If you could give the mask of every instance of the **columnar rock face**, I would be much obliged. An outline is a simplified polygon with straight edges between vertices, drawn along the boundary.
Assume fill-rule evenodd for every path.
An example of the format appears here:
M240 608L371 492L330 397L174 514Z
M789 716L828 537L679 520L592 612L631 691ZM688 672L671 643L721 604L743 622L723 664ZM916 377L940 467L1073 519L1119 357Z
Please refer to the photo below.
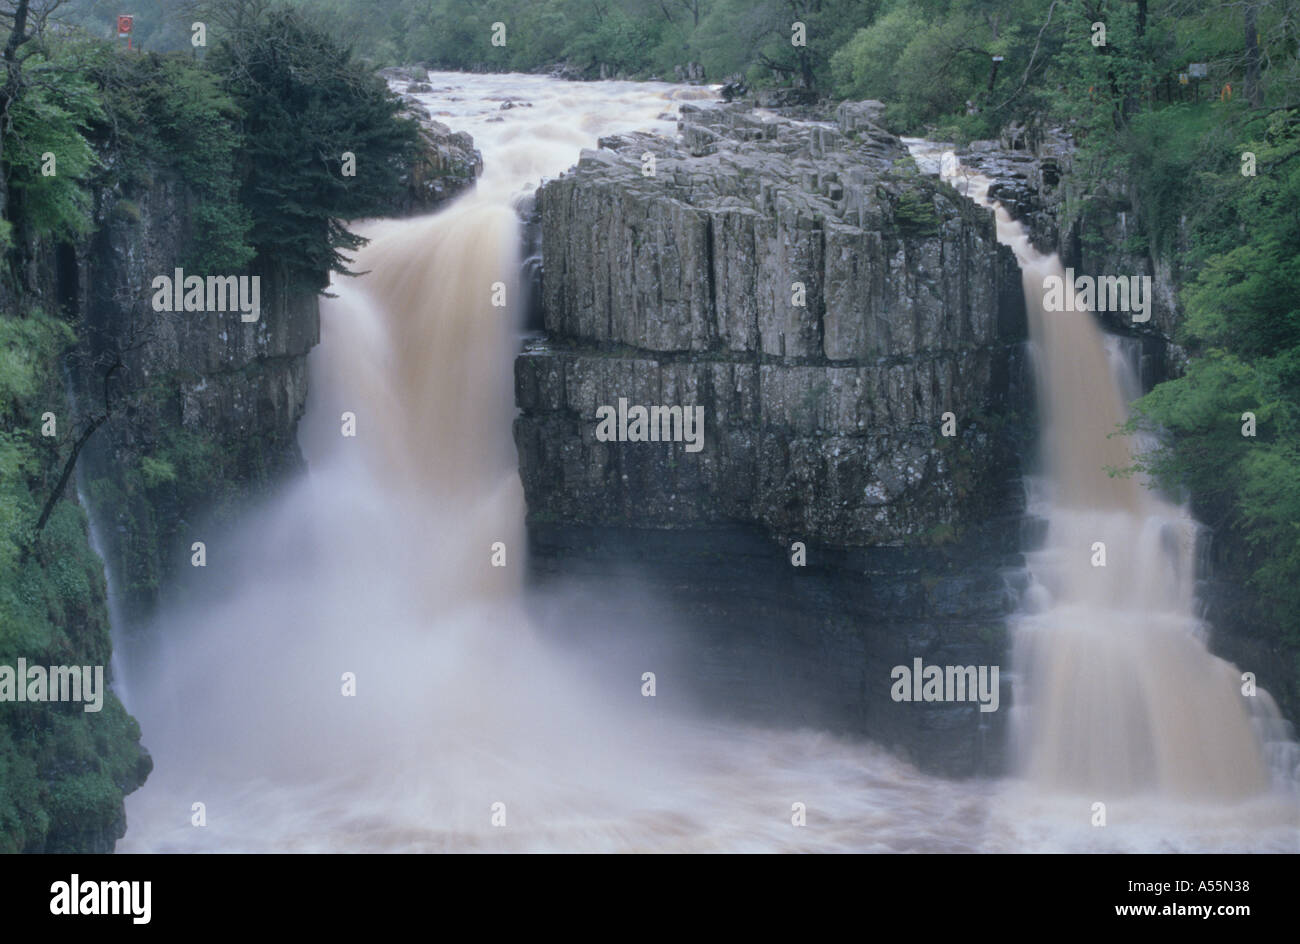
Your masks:
M680 143L641 135L609 140L539 192L546 339L529 347L517 361L518 443L531 515L577 523L669 527L734 520L762 523L779 536L854 546L910 540L984 516L1008 469L989 420L1013 408L1016 352L1024 328L1018 271L1008 251L996 245L991 216L916 172L904 147L860 111L841 110L841 125L797 123L732 105L683 108ZM680 444L598 442L595 410L621 398L630 404L704 406L704 448L691 454ZM944 413L954 413L957 436L941 436Z
M1015 604L1020 525L1019 462L1032 421L1023 365L1024 310L1019 272L1009 251L997 245L991 215L916 170L902 142L879 127L880 103L847 103L832 122L798 122L739 104L683 107L677 140L634 134L605 140L572 170L539 190L544 332L516 358L516 441L528 507L533 574L582 600L588 620L561 620L555 630L627 672L672 662L674 684L746 718L848 731L894 746L928 768L961 775L1000 770L1008 690L999 713L980 713L973 704L898 704L890 696L891 668L922 656L928 664L1005 664L1004 616ZM703 443L616 441L597 435L599 409L624 405L704 407ZM807 567L794 566L796 541L807 552ZM611 593L629 575L637 591ZM618 663L633 648L641 667ZM947 413L956 435L942 434Z
M161 174L153 186L126 202L120 194L101 193L96 234L61 267L57 287L65 306L82 313L77 328L80 345L73 372L81 412L88 416L103 410L106 374L112 418L96 433L83 456L83 478L94 512L103 518L103 550L131 623L143 618L153 607L160 584L188 555L191 542L213 538L214 531L198 529L200 516L230 517L237 505L300 464L295 430L307 397L306 355L319 339L318 301L311 291L289 291L275 278L262 276L259 320L245 324L239 312L155 312L151 282L158 275L172 276L190 224L184 185ZM122 366L110 370L119 353Z

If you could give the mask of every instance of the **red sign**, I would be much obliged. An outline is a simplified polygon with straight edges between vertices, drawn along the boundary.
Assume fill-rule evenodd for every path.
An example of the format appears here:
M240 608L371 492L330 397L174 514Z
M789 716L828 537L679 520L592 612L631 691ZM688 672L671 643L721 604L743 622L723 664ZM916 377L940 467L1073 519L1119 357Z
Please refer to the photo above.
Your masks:
M132 33L133 20L133 16L129 15L119 15L117 18L117 26L119 35L125 35Z

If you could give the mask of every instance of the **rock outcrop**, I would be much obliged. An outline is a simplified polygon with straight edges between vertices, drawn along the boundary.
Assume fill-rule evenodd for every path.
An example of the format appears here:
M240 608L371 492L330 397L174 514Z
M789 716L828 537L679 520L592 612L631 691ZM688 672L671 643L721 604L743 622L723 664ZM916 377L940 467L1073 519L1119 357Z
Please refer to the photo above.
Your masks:
M681 144L641 135L610 141L540 191L545 337L517 360L518 443L530 513L575 523L669 527L734 520L757 522L783 537L857 546L917 539L936 527L957 528L988 513L987 497L1001 494L1008 466L989 420L1009 410L1024 319L1018 271L1008 251L996 244L991 218L949 189L916 174L901 142L871 124L850 130L786 122L734 106L683 107ZM674 445L600 443L595 436L596 409L625 397L630 404L703 405L706 447L695 456ZM940 427L945 413L954 413L958 435L944 437ZM643 174L643 155L654 155L655 175Z
M115 190L98 193L96 229L87 244L67 249L56 289L65 309L81 313L76 330L80 341L72 377L83 413L101 410L106 383L114 415L94 436L83 456L83 484L102 525L103 551L130 625L140 622L153 610L160 585L188 558L192 541L211 541L216 533L199 528L200 519L229 520L237 507L300 463L295 430L307 397L306 355L319 339L318 300L312 291L291 291L274 277L262 276L260 318L245 324L239 312L160 312L152 309L153 278L172 274L189 233L189 194L182 182L159 172L153 185L128 200Z
M889 698L890 668L919 656L952 664L998 664L1005 656L1001 623L1016 594L1001 574L1016 563L1020 465L1028 401L1020 352L1025 320L1018 268L1008 250L996 244L992 216L917 170L901 141L879 127L879 103L850 103L831 122L797 122L745 105L683 106L677 141L637 134L603 140L569 172L539 190L544 331L516 360L517 437L536 574L591 587L589 611L619 618L599 582L635 571L662 626L685 626L692 689L785 722L812 722L893 743L927 766L963 775L997 769L1000 719L965 705L911 706ZM703 448L693 453L680 442L610 442L597 438L597 409L627 404L704 407ZM791 566L795 541L808 549L809 568Z
M482 154L475 148L472 137L464 132L456 132L432 117L429 111L414 95L434 91L427 82L415 81L406 86L404 117L417 121L420 127L420 145L416 160L404 171L401 195L387 208L389 215L400 217L427 214L474 186L483 168ZM402 89L401 83L391 73L387 76L394 90ZM390 70L382 70L381 77Z
M1151 276L1153 297L1150 321L1135 323L1127 312L1099 313L1110 331L1142 339L1141 374L1146 388L1181 370L1187 356L1174 337L1182 313L1176 295L1183 275L1172 261L1178 254L1151 254L1141 229L1139 200L1132 187L1121 181L1100 193L1080 193L1072 175L1075 145L1071 136L1062 128L1010 124L997 141L975 141L957 153L962 164L994 180L989 192L1026 226L1037 249L1058 254L1064 265L1074 269L1077 276Z
M237 312L155 312L151 305L153 277L172 274L179 262L177 252L192 239L191 196L183 181L159 168L150 186L128 196L114 189L97 194L95 231L85 244L64 247L47 280L62 309L80 314L76 328L80 343L72 378L84 413L101 409L105 373L120 352L122 365L112 371L108 392L114 404L113 418L94 436L84 455L84 482L94 509L104 517L103 550L129 625L142 625L156 606L159 591L189 558L193 541L211 543L248 503L301 464L295 432L307 400L307 355L319 338L318 298L310 289L290 287L272 272L262 272L260 318L245 324ZM395 215L430 212L472 185L483 164L471 138L430 119L418 103L410 106L411 116L421 121L424 150L407 172L408 188L389 210ZM399 75L423 79L423 69Z

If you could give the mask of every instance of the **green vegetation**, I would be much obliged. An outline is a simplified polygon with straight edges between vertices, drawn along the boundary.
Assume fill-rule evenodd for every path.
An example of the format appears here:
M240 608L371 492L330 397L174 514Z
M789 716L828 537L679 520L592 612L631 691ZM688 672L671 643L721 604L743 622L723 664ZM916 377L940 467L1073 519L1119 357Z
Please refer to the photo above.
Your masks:
M32 36L18 77L0 92L10 114L0 157L8 192L0 202L8 226L0 231L12 267L20 268L29 246L42 237L70 239L90 231L91 194L103 188L127 198L118 214L138 222L135 194L154 186L160 173L184 182L193 230L176 263L196 272L230 272L252 267L297 287L324 288L330 271L346 271L342 251L356 248L360 241L346 230L344 221L374 214L399 191L401 174L414 161L419 131L414 122L396 117L401 103L367 67L351 59L349 48L293 9L256 0L231 0L186 11L147 5L137 17L137 28L161 35L160 22L188 21L208 16L210 53L202 58L182 53L126 55L120 43L106 42L76 31ZM102 4L74 3L56 13L67 22L94 26ZM57 174L44 174L41 157L48 153L57 156ZM342 172L345 152L355 156L355 176Z
M1293 108L1242 116L1240 146L1225 147L1197 178L1193 211L1192 277L1182 295L1187 314L1178 335L1194 355L1185 375L1162 384L1140 402L1132 426L1164 430L1171 434L1164 447L1145 457L1141 467L1191 494L1202 517L1216 527L1221 552L1258 592L1265 620L1283 629L1283 641L1296 660L1295 695L1300 698L1300 473L1300 230L1300 111ZM1242 151L1256 154L1257 177L1240 175ZM1248 412L1254 415L1255 436L1243 435Z
M38 57L28 62L27 79L32 85L27 94L16 97L9 108L10 128L5 137L4 160L11 204L10 222L37 232L70 239L90 229L90 198L85 184L96 159L81 131L100 114L100 107L84 74L78 74L68 56Z
M64 428L55 439L41 437L42 415L50 403L61 402L61 383L57 374L60 355L74 340L65 323L33 311L27 318L0 317L0 511L0 664L13 666L21 656L31 664L108 665L110 654L102 564L87 544L85 515L69 497L59 501L38 540L33 539L32 528L50 487L52 461L73 432ZM0 719L0 851L68 851L98 847L115 838L124 785L135 783L148 769L138 750L139 729L111 693L100 712L85 712L80 704L6 704Z
M124 55L103 43L83 43L83 57L102 101L102 118L89 132L97 148L115 158L97 177L96 183L131 196L154 185L159 172L170 172L184 180L192 201L190 212L195 224L189 244L182 248L178 264L194 272L240 271L255 255L249 237L253 214L239 201L237 165L244 142L238 124L242 112L235 99L222 89L219 76L192 59L180 56ZM140 206L128 199L118 203L116 213L139 222Z
M926 185L920 184L915 188L903 191L894 202L894 219L905 232L917 236L935 235L939 229L940 220L934 206L934 199Z

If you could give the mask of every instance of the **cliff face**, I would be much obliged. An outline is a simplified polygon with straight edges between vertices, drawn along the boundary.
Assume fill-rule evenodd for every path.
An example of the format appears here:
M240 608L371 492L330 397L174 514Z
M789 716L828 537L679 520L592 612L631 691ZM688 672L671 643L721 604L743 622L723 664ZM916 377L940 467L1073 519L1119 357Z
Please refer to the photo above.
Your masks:
M160 174L154 186L128 200L119 193L98 194L96 233L62 268L59 292L65 304L81 314L73 379L83 413L103 409L105 380L112 415L88 446L82 480L102 521L104 550L131 624L145 618L153 608L160 584L189 558L192 541L212 542L216 532L198 529L200 514L218 524L251 496L300 462L294 434L307 396L306 355L320 337L316 296L288 291L273 278L262 277L260 318L245 324L239 312L157 312L152 308L152 279L177 267L177 250L189 235L188 193L180 182Z
M157 605L159 589L189 569L194 541L212 545L250 502L301 464L295 434L308 394L307 355L319 339L318 298L313 292L287 286L273 273L261 272L261 313L257 322L245 323L238 312L154 312L152 279L174 273L180 247L194 237L190 195L182 181L159 169L151 187L127 196L115 190L97 193L95 234L82 246L66 248L50 275L51 290L65 310L77 312L79 346L72 377L83 414L103 409L106 374L112 416L86 448L83 482L96 512L103 517L103 547L130 625L141 625ZM417 103L409 103L409 115L422 123L421 148L389 213L400 215L431 212L473 185L482 161L470 138L430 120Z
M415 97L415 93L430 91L427 71L418 67L382 69L379 74L387 80L394 91L404 93L405 110L403 116L417 121L420 126L419 153L404 175L402 192L388 209L388 215L401 217L429 213L448 201L473 188L483 168L482 156L474 146L472 137L464 132L455 132L446 125L433 119L428 109Z
M307 396L305 355L318 338L316 299L263 282L261 317L256 323L242 324L239 314L154 312L152 278L174 272L178 250L190 236L189 194L181 183L159 171L152 185L132 194L98 193L94 234L79 244L36 245L32 253L35 290L23 299L5 298L0 348L12 340L9 311L26 307L14 350L1 352L28 365L15 399L0 394L0 414L29 436L38 467L14 522L26 532L57 483L79 433L108 412L80 454L75 479L91 508L79 508L78 489L70 482L39 537L13 559L0 547L0 664L100 666L106 684L111 682L112 632L139 624L154 609L160 584L187 562L192 540L219 541L219 520L299 461L293 433ZM0 704L0 851L110 852L127 827L123 798L142 784L153 767L138 725L110 689L100 711L84 712L82 704ZM109 568L127 627L110 627L105 565ZM4 488L7 499L25 465L7 452ZM86 511L97 520L103 561L90 546ZM55 414L58 436L39 437L45 411Z
M62 321L0 288L0 499L0 689L0 852L108 852L126 828L123 797L143 783L152 763L140 745L141 730L112 691L107 689L111 644L102 561L90 549L85 514L72 493L53 503L46 524L37 536L33 529L61 474L76 428L59 364L72 336ZM20 691L25 698L53 696L54 683L33 691L26 672L32 668L77 667L79 682L92 684L93 692L79 685L71 691L83 701L16 700Z
M549 578L588 576L635 561L644 581L674 587L676 621L742 660L806 666L800 686L821 691L803 708L826 723L908 747L926 764L968 774L997 764L970 731L999 723L965 705L924 712L889 700L889 668L923 654L929 661L1002 662L1000 616L1013 597L997 573L1014 555L1019 443L1027 403L1020 354L1025 322L1018 270L1010 253L996 244L992 216L917 172L901 141L879 128L874 102L842 105L835 124L795 122L741 105L682 108L680 143L638 134L608 140L539 192L545 337L529 345L516 362L516 437L538 572ZM629 404L704 407L703 448L691 453L683 443L600 441L596 410ZM794 541L816 549L810 570L791 566ZM736 691L730 703L786 704ZM973 602L974 585L990 590L993 602ZM946 412L955 414L955 435L942 435ZM718 679L700 678L696 687L719 691ZM654 530L677 532L668 545L653 537Z

